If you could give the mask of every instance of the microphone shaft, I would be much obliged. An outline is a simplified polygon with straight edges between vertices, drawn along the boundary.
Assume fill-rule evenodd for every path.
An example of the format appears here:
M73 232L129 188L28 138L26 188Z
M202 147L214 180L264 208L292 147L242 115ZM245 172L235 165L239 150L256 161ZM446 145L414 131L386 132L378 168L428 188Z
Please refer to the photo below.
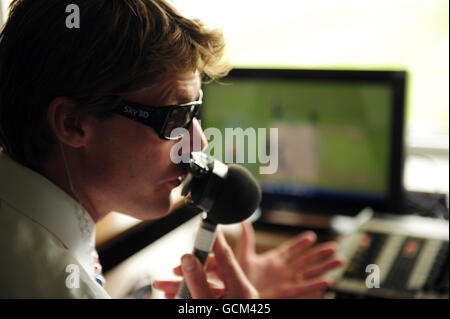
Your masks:
M205 265L209 254L213 246L215 239L216 235L216 231L217 225L206 218L203 218L198 232L196 237L193 251L193 255L197 257L202 265ZM192 297L186 283L184 278L175 297L177 299L191 299Z

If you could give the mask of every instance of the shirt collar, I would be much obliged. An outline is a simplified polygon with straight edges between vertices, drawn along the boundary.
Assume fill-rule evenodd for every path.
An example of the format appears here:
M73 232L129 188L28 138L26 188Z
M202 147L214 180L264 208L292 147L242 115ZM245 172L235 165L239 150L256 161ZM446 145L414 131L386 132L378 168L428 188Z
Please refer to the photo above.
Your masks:
M95 224L92 218L82 206L66 193L52 182L43 176L28 168L12 160L5 154L0 151L0 199L4 201L28 217L41 225L58 238L61 242L80 263L90 275L94 275L94 268L96 259L95 254Z

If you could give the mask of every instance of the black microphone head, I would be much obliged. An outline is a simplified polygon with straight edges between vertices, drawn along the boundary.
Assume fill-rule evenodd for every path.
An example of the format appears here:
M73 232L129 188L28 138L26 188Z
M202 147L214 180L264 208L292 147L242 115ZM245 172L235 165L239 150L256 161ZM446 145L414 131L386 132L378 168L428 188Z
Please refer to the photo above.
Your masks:
M218 224L231 224L243 221L252 215L253 213L258 207L261 201L261 190L258 183L250 172L240 165L230 164L228 167L228 172L224 180L220 192L215 199L212 207L207 213L208 219Z

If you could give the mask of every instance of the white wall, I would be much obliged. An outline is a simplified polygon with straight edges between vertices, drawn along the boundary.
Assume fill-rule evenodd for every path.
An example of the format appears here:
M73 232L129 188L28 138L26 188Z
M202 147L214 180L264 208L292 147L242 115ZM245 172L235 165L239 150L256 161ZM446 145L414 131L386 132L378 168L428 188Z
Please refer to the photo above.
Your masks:
M7 9L11 0L0 0L0 27L6 21L7 15Z
M3 25L5 19L4 18L5 14L3 8L3 1L0 0L0 26Z
M389 69L407 69L410 73L407 94L407 102L408 138L418 145L423 139L430 143L440 140L448 151L449 121L449 64L448 60L449 48L449 0L322 0L318 1L268 0L174 0L185 15L197 16L209 24L222 27L227 39L228 54L234 66L322 68Z

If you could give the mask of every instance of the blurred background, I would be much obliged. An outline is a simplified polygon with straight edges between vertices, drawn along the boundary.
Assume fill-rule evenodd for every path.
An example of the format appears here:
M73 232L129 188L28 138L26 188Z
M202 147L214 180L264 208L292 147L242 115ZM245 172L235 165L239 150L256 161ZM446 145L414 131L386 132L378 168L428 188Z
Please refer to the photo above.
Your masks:
M210 25L222 28L227 38L229 59L234 66L249 67L323 68L406 69L410 74L408 94L408 143L415 145L427 144L448 149L449 115L449 2L445 0L380 0L375 2L364 0L340 0L300 1L280 0L276 1L256 0L241 1L237 0L173 0L177 7L187 16L200 18ZM0 21L2 25L7 16L7 8L11 0L0 0L1 6Z
M228 42L227 55L233 66L242 67L329 69L405 70L409 73L406 91L406 122L405 139L407 160L405 164L405 181L409 189L448 192L449 106L449 2L445 0L383 0L379 1L343 0L301 1L263 1L175 0L176 6L187 16L200 18L211 26L222 28Z
M415 155L415 160L406 162L406 170L416 171L416 178L405 181L414 188L448 192L449 106L449 2L445 0L382 0L378 1L342 0L302 1L279 0L275 2L264 0L229 1L211 0L173 0L174 5L186 16L199 18L211 26L221 28L225 34L228 43L227 56L234 67L354 69L379 70L401 69L408 72L406 104L406 137L407 155ZM11 0L0 0L0 25L6 20L8 6Z
M210 25L222 28L228 42L228 56L233 66L240 67L326 68L349 69L406 69L410 74L407 115L408 123L408 143L414 145L427 144L431 146L448 148L449 120L449 2L445 0L384 0L378 1L352 0L292 1L287 0L273 1L263 1L175 0L176 5L188 16L200 18Z

